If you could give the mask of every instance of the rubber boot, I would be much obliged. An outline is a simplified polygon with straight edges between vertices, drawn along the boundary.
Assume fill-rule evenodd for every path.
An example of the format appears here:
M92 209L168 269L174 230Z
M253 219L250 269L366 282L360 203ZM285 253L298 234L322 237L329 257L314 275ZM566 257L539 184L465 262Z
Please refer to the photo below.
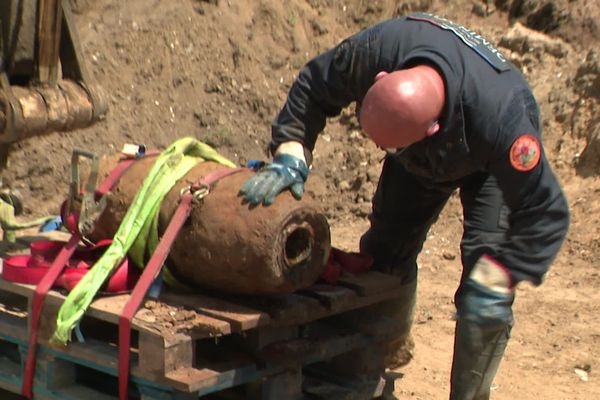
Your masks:
M374 306L372 312L378 313L392 320L396 328L395 335L382 343L385 356L385 366L389 369L394 369L406 365L413 358L412 351L415 345L410 334L413 320L416 301L417 280L399 286L398 290L402 292L401 296L393 300Z
M450 400L489 400L492 383L497 371L510 336L512 324L489 326L491 327L481 326L466 320L459 320L456 325L454 355L451 376L451 387Z
M416 279L411 282L404 284L397 289L403 294L394 300L373 306L367 311L379 314L392 321L395 327L394 335L386 340L380 343L380 348L384 355L384 364L386 369L393 370L408 364L413 359L414 342L410 334L413 321L416 302L417 282ZM394 400L398 398L394 395L395 389L395 383L396 379L399 375L389 370L384 376L385 384L382 395L377 399L384 400Z

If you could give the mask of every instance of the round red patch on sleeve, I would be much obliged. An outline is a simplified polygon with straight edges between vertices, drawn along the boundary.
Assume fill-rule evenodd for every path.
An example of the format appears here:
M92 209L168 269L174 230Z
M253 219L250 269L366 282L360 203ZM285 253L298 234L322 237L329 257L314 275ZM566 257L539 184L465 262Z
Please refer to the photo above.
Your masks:
M530 134L523 134L515 140L510 149L510 160L511 164L516 170L523 171L530 171L539 163L541 156L541 148L538 139L534 136Z

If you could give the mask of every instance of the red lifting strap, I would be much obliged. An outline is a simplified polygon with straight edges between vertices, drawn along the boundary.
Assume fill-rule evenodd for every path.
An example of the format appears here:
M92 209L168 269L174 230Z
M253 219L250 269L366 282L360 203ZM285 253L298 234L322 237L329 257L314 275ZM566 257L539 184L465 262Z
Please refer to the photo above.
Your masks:
M39 321L44 300L47 293L53 285L77 247L80 239L79 235L73 234L67 243L61 250L40 282L37 286L32 301L30 333L29 338L27 359L26 360L22 386L22 395L28 399L32 399L32 390L35 367L37 340Z
M208 194L213 184L223 177L245 170L247 168L225 168L212 172L195 184L191 186L190 190L183 195L176 210L152 256L143 270L142 274L131 293L130 297L123 309L119 319L119 400L127 400L127 394L129 375L131 328L131 320L139 308L152 283L159 273L174 241L179 231L189 216L192 209L191 205L196 193L203 197Z
M57 256L36 288L32 301L30 332L29 337L28 350L22 384L22 395L28 399L32 399L36 359L37 337L40 317L45 297L60 275L71 257L75 251L82 236L75 230L66 245L62 248ZM120 161L118 165L96 190L96 196L100 196L106 193L116 183L123 173L137 158L127 158Z
M30 246L30 255L17 255L9 257L3 260L3 267L0 275L4 280L19 283L38 285L47 273L56 257L66 243L62 241L50 241L33 242ZM59 287L71 291L89 271L91 267L102 254L111 244L112 240L103 240L90 247L77 247L54 283L52 287ZM101 289L99 293L121 293L130 292L139 276L139 269L134 267L126 257L111 275L107 282Z

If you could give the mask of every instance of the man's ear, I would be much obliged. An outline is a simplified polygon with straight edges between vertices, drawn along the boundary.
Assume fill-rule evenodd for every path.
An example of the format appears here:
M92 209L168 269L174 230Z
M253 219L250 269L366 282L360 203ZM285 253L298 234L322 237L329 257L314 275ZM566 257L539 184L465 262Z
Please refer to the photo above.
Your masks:
M385 71L382 71L378 73L377 74L375 77L375 82L389 74L389 73Z
M438 122L439 121L436 121L427 129L426 134L427 137L433 136L435 134L440 130L440 126Z

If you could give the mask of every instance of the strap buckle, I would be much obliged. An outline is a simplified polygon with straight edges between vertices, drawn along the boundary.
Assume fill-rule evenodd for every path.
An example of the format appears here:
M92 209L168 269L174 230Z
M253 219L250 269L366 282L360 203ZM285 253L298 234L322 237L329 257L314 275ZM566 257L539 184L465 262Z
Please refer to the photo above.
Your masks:
M77 227L83 238L88 235L93 231L96 220L104 210L107 203L105 197L96 198L96 187L98 178L99 166L99 157L94 153L79 149L75 149L72 153L71 166L71 179L69 197L67 201L66 215L73 213L79 202L79 215ZM79 168L79 161L81 157L88 157L91 161L91 169L82 195L82 188L80 183Z
M210 185L203 183L198 182L191 185L185 187L180 190L180 196L182 197L188 193L192 195L192 203L196 204L200 203L203 198L207 196L210 192Z

